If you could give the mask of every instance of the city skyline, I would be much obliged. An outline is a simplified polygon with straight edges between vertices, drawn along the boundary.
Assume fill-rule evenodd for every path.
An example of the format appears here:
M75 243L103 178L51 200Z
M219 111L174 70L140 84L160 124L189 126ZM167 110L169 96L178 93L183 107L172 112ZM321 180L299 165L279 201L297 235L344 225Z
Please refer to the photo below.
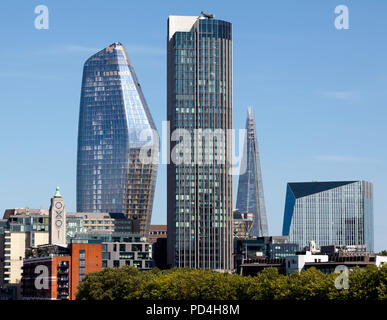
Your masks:
M172 10L156 3L149 7L139 3L138 12L148 11L151 17L146 22L137 17L132 20L116 19L109 30L98 28L98 22L108 12L120 15L119 7L103 5L92 14L86 10L86 5L73 5L77 7L70 22L68 15L68 4L46 1L51 13L50 30L38 31L33 28L34 4L16 9L18 16L4 16L1 20L4 25L13 28L15 37L5 33L4 38L9 45L0 53L4 64L0 79L4 91L2 95L2 130L3 142L1 166L8 169L1 171L1 208L45 206L45 200L54 186L59 185L68 202L69 211L75 211L75 137L79 103L80 66L90 54L117 40L122 41L128 49L135 66L157 126L165 119L165 18L171 14L199 14L203 8L236 26L234 37L234 75L234 128L243 128L245 106L254 104L261 149L266 201L272 234L281 234L286 181L295 181L364 179L373 182L375 187L375 250L382 250L387 239L383 232L387 224L385 216L387 206L382 199L387 187L385 170L386 150L378 144L386 138L383 120L386 114L383 102L386 98L383 91L386 81L385 62L386 46L380 41L385 24L382 17L387 8L385 4L348 4L351 17L351 30L339 31L334 28L334 8L337 2L289 4L285 3L248 5L249 10L220 2L209 5L203 2L193 5L179 4ZM164 191L166 166L160 170L155 202L154 222L166 223L166 205ZM27 194L20 200L20 180ZM127 32L141 24L141 33ZM79 18L87 14L89 27ZM124 32L118 29L127 24ZM250 23L254 17L256 25Z

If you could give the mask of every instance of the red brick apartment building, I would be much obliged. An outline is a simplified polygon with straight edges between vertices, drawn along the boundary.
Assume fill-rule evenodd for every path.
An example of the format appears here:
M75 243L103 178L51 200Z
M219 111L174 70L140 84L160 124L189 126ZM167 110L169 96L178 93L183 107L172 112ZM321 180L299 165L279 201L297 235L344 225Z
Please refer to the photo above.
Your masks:
M88 273L102 271L102 243L75 243L65 247L50 245L39 247L38 252L34 252L24 260L23 266L22 287L22 293L23 299L30 299L59 300L63 299L70 300L75 300L78 285Z

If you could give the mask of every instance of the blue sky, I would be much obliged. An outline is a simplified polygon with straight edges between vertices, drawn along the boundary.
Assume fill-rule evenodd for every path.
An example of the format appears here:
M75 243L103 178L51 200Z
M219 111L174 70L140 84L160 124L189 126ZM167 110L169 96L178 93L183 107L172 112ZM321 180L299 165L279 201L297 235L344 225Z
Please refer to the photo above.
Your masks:
M363 179L374 182L375 250L387 249L387 203L385 199L387 192L386 147L387 89L387 2L382 0L369 2L336 0L298 1L103 1L3 0L0 12L0 212L13 207L47 208L56 186L60 186L69 211L75 211L76 159L78 115L83 63L89 56L115 41L119 41L126 47L135 69L156 124L161 132L161 122L166 119L166 31L168 15L199 15L202 10L216 14L216 18L233 22L234 54L234 125L236 129L244 127L247 107L251 105L255 108L270 234L281 235L286 185L288 181L345 180ZM166 223L166 168L163 164L159 169L152 223ZM35 30L34 25L34 7L44 3L49 9L49 30ZM335 30L335 6L345 4L349 9L349 30ZM237 180L235 176L234 187L236 195Z

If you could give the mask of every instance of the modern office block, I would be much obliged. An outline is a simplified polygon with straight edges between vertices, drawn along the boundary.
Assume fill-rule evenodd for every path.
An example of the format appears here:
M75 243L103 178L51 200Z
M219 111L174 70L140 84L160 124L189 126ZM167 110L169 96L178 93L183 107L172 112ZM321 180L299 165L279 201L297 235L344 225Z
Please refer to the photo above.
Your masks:
M331 245L368 245L368 250L372 252L374 247L373 218L373 188L372 183L364 181L337 181L335 182L308 182L288 183L287 187L285 208L282 235L289 235L289 241L299 244L301 248L307 246L310 241L315 241L317 247Z
M112 242L108 243L102 243L102 264L103 268L107 267L110 268L115 267L132 266L137 268L141 270L150 270L154 266L154 262L152 259L152 245L146 242Z
M243 158L242 163L246 163L246 170L239 177L239 181L237 197L236 207L240 212L251 213L253 214L253 225L251 231L251 236L256 237L268 236L268 226L264 196L262 177L258 144L254 112L252 108L248 109L246 124L246 140L244 145Z
M254 239L234 239L234 264L236 272L239 274L241 270L240 267L243 264L258 258L277 259L282 259L288 256L295 255L299 248L297 244L293 243L289 243L288 237L284 236L268 236L266 237L258 237Z
M102 213L73 213L69 212L67 215L67 222L66 224L67 228L66 232L67 238L67 242L69 243L76 239L85 235L104 234L133 234L137 228L134 220L127 219L124 214Z
M169 155L174 153L185 156L183 160L175 161L171 158L167 171L168 257L168 264L177 267L206 268L220 270L231 270L233 262L232 255L233 242L232 231L232 176L230 172L232 151L230 138L225 131L232 128L232 26L230 22L197 16L169 16L167 42L167 118L170 125L171 141L169 147ZM214 138L209 143L204 140L214 134L217 129L221 139ZM192 139L188 142L178 129L183 129ZM196 134L205 136L194 140ZM183 148L179 152L174 148L178 146ZM184 142L178 143L182 137Z
M137 217L139 221L139 232L147 236L151 218L157 171L157 165L155 161L143 162L140 149L146 145L153 146L158 142L156 129L140 86L132 65L122 44L116 42L89 58L84 65L79 118L77 167L77 212L100 212L123 213L129 218ZM146 154L151 158L157 159L159 153L150 147Z

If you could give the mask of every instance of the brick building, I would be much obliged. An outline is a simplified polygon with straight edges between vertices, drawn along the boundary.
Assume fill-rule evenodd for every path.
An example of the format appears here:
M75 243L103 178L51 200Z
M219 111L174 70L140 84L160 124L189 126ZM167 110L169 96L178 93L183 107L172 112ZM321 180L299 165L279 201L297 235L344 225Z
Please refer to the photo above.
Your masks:
M26 259L24 259L22 281L22 295L23 299L33 299L56 300L65 299L74 300L77 290L78 285L88 273L102 271L102 243L77 243L64 247L53 245L41 246L36 250L31 251Z

